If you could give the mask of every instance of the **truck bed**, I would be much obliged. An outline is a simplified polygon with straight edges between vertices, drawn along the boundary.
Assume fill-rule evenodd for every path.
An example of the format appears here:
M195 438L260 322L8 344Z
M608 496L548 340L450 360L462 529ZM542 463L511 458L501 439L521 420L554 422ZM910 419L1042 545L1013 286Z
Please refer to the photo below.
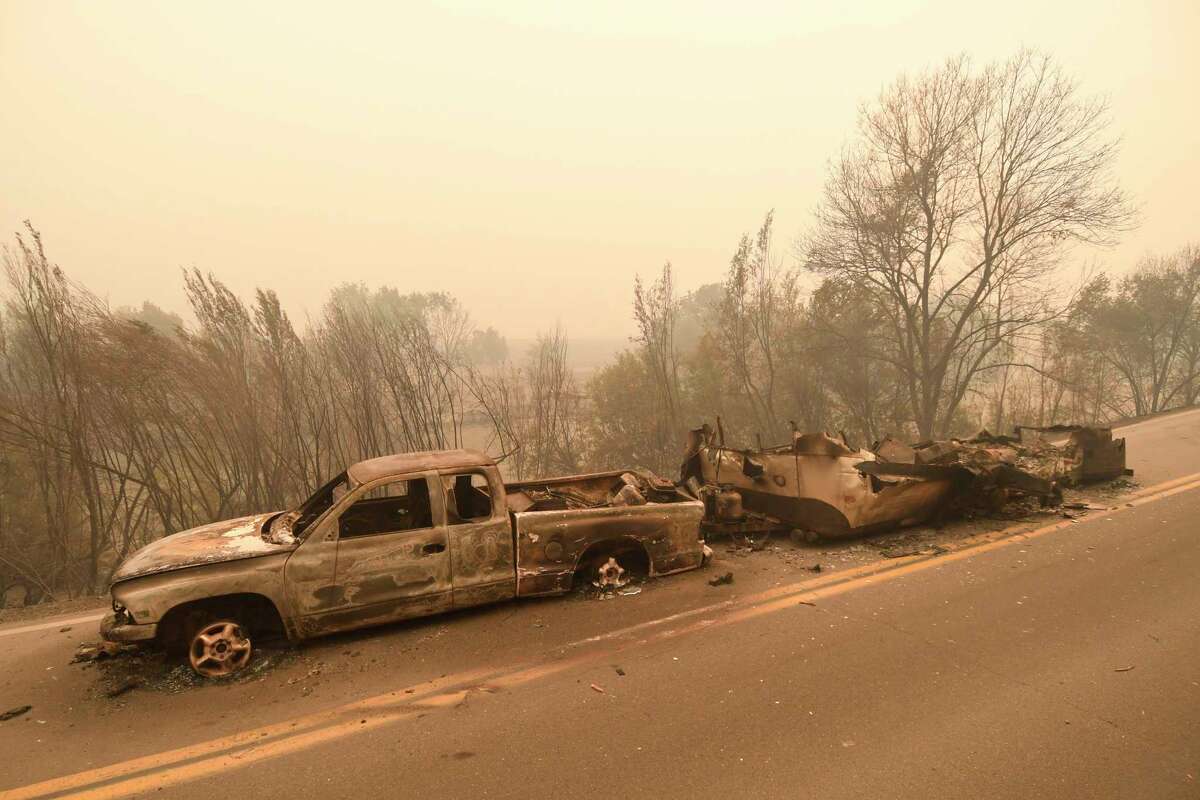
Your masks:
M703 559L703 545L699 531L704 505L678 490L673 484L645 473L615 471L505 484L516 544L517 595L526 596L560 593L570 589L577 563L594 547L617 547L635 560L644 558L646 571L652 577L699 567Z

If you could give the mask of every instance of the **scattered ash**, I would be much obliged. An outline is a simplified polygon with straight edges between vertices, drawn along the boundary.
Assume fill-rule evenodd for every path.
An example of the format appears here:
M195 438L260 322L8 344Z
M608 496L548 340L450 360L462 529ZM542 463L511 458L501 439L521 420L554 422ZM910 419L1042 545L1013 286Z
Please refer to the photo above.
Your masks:
M1073 499L1085 500L1089 498L1102 498L1108 500L1117 500L1122 496L1142 488L1141 484L1136 479L1129 477L1120 477L1113 480L1091 484L1066 492L1066 496Z
M640 577L634 577L619 587L615 586L607 586L601 587L589 582L580 582L575 588L574 593L577 598L602 601L639 595L647 585L647 581Z
M173 694L205 686L253 682L264 679L267 673L293 662L297 657L296 649L284 647L261 647L256 649L248 666L237 674L224 679L207 679L196 674L184 658L158 650L133 646L117 646L107 647L103 645L82 645L73 662L81 664L82 669L96 671L92 694L98 698L116 699L135 691L152 691Z

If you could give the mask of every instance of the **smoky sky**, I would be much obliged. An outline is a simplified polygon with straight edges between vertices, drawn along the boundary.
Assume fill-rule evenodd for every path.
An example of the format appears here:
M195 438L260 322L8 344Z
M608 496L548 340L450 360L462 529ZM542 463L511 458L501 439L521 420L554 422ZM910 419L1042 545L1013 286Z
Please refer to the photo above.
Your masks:
M174 312L185 310L180 268L208 271L246 298L259 286L277 290L294 319L317 313L332 286L348 281L454 294L480 324L520 338L561 324L572 338L621 337L630 334L633 277L650 277L670 260L681 292L721 279L739 237L775 208L779 258L785 262L820 196L826 165L851 136L857 110L900 73L931 67L960 52L983 64L1029 46L1053 54L1087 94L1107 96L1122 148L1116 175L1141 207L1140 224L1113 249L1071 251L1065 268L1126 270L1148 251L1169 251L1199 239L1195 187L1200 184L1200 111L1196 102L1200 2L1063 2L670 3L647 0L588 5L562 2L318 4L52 3L3 0L0 4L0 231L16 231L27 217L43 232L49 253L69 274L115 306L150 300Z

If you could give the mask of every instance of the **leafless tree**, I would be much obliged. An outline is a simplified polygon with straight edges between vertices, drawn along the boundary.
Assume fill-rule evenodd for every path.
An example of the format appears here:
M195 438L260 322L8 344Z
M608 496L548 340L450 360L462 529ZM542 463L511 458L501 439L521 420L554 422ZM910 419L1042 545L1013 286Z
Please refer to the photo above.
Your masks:
M666 263L658 279L648 286L644 285L639 277L635 280L633 309L637 330L638 353L643 360L653 388L653 405L636 410L654 420L652 439L649 444L655 454L648 462L657 465L675 461L684 433L682 420L679 354L676 344L676 324L678 313L678 301L675 294L671 264Z
M1135 414L1140 415L1159 412L1181 402L1195 402L1200 366L1197 355L1200 326L1200 249L1192 245L1168 257L1149 257L1114 287L1105 275L1097 278L1084 318L1090 340L1089 345L1097 360L1108 363L1117 373Z
M465 367L465 383L472 396L489 421L493 437L486 444L497 447L497 455L503 456L502 469L515 480L531 477L529 466L533 453L526 446L531 439L532 410L530 406L530 394L525 371L509 362L505 362L486 370L469 363Z
M773 212L769 212L755 237L743 236L727 273L716 334L727 366L732 369L740 390L751 408L753 432L777 440L787 432L787 423L779 413L780 375L784 360L783 343L788 340L787 325L798 319L799 294L795 273L783 269L775 259L772 247L773 227Z
M560 328L551 333L540 335L529 356L528 376L532 422L528 440L530 470L535 474L572 473L580 471L582 451L580 439L579 412L581 400L567 356L568 340Z
M95 471L98 425L89 397L91 388L84 349L86 327L96 310L93 299L72 285L59 268L48 260L40 234L26 222L26 233L16 237L16 248L6 248L2 260L11 291L8 317L15 323L5 337L4 405L0 412L7 438L28 443L29 465L35 469L37 493L41 496L43 520L49 531L52 573L46 585L96 586L99 575L99 561L105 538L105 517L113 511L101 496L102 488ZM88 532L83 542L72 541L68 534L80 522ZM82 514L70 500L75 492L83 502Z
M914 423L923 438L946 432L978 375L1009 362L996 357L1001 346L1031 335L1056 312L1047 299L1047 279L1068 242L1104 243L1133 219L1129 206L1109 174L1117 143L1106 135L1108 110L1102 100L1089 99L1046 57L1026 52L974 74L963 57L915 78L901 78L860 113L858 141L833 163L815 228L803 247L809 267L871 289L889 323L889 334L873 354L903 374Z

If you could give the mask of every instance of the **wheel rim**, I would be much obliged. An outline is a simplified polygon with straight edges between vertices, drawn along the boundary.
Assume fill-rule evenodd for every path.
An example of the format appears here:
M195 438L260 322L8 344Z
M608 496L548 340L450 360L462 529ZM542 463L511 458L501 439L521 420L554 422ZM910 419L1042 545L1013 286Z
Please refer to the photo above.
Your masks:
M597 575L594 585L601 589L619 589L629 583L629 577L627 572L614 557L610 557L597 568Z
M221 677L233 674L243 668L248 663L251 653L251 642L242 629L236 622L226 620L212 623L200 629L193 637L189 649L189 657L191 665L196 672L206 677Z

